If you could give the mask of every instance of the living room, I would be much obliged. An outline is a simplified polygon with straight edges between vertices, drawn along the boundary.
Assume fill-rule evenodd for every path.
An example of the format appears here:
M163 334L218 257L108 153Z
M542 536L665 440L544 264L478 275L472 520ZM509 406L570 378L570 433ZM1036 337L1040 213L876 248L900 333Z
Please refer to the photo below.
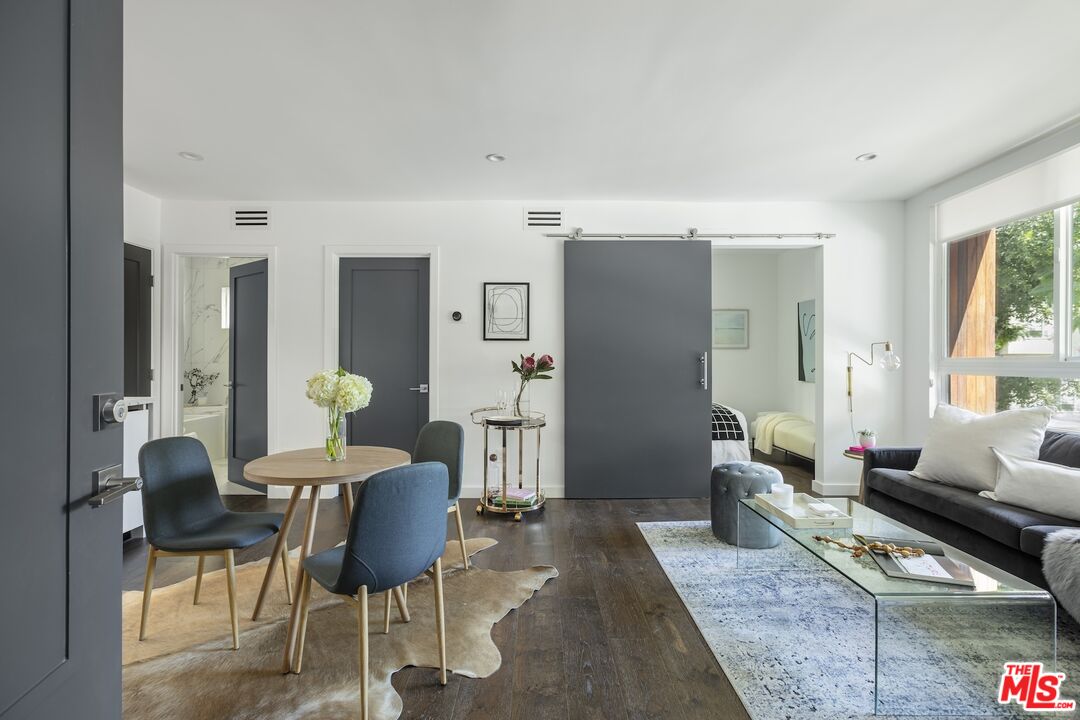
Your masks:
M44 0L0 8L0 90L11 103L3 119L4 333L14 348L1 361L13 407L2 433L12 490L0 524L15 554L0 611L0 718L187 718L842 718L1019 715L1038 710L1067 717L1080 667L1080 322L1080 98L1062 88L1062 69L1080 67L1077 4L963 0L872 7L852 2L519 3L205 2ZM1054 692L1035 696L1033 675Z

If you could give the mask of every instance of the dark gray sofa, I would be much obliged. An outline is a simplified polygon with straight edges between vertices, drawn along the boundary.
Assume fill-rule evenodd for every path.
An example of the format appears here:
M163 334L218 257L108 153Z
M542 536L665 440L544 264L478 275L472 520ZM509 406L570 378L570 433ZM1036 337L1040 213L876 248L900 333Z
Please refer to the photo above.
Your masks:
M1048 587L1041 568L1041 553L1047 534L1064 527L1080 527L1078 522L990 500L970 491L915 478L909 472L915 468L921 452L920 448L878 448L867 450L864 457L864 504L912 527L1037 585ZM1080 435L1047 431L1040 453L1040 460L1080 468Z

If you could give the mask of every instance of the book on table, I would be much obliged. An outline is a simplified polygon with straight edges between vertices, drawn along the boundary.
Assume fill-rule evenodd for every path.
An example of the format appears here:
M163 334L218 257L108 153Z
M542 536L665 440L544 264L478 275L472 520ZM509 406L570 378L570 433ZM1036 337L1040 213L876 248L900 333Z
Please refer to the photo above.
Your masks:
M975 585L970 566L947 557L942 545L931 540L916 540L901 538L889 538L855 534L855 539L866 546L875 542L923 550L925 554L920 557L912 556L906 558L893 553L884 554L871 551L870 555L887 576L897 578L919 580L961 586L974 589Z

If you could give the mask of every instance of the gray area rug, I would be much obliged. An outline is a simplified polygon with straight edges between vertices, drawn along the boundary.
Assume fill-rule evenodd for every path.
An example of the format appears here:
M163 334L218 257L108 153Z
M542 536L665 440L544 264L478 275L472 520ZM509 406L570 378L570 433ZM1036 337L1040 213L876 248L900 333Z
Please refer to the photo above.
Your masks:
M713 538L708 520L702 522L638 523L638 527L754 720L856 720L897 716L932 718L954 715L1032 717L1014 706L997 706L996 693L1001 674L1000 657L1016 660L1043 659L1025 656L1048 646L1049 616L1036 633L1030 609L1011 612L962 604L894 608L881 614L880 715L875 715L875 603L869 595L787 538L777 551L784 559L781 569L737 569L735 548ZM1080 630L1063 612L1058 611L1058 670L1068 673L1062 695L1080 699ZM1040 713L1041 717L1073 717L1071 713Z

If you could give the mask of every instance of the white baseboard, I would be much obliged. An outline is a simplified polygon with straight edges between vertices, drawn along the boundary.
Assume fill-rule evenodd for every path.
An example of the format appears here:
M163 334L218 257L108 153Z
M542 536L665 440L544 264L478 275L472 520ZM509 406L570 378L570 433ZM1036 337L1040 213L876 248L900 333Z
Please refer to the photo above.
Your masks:
M825 483L815 479L812 484L812 491L826 497L842 497L844 496L855 497L859 495L860 489L859 483Z

